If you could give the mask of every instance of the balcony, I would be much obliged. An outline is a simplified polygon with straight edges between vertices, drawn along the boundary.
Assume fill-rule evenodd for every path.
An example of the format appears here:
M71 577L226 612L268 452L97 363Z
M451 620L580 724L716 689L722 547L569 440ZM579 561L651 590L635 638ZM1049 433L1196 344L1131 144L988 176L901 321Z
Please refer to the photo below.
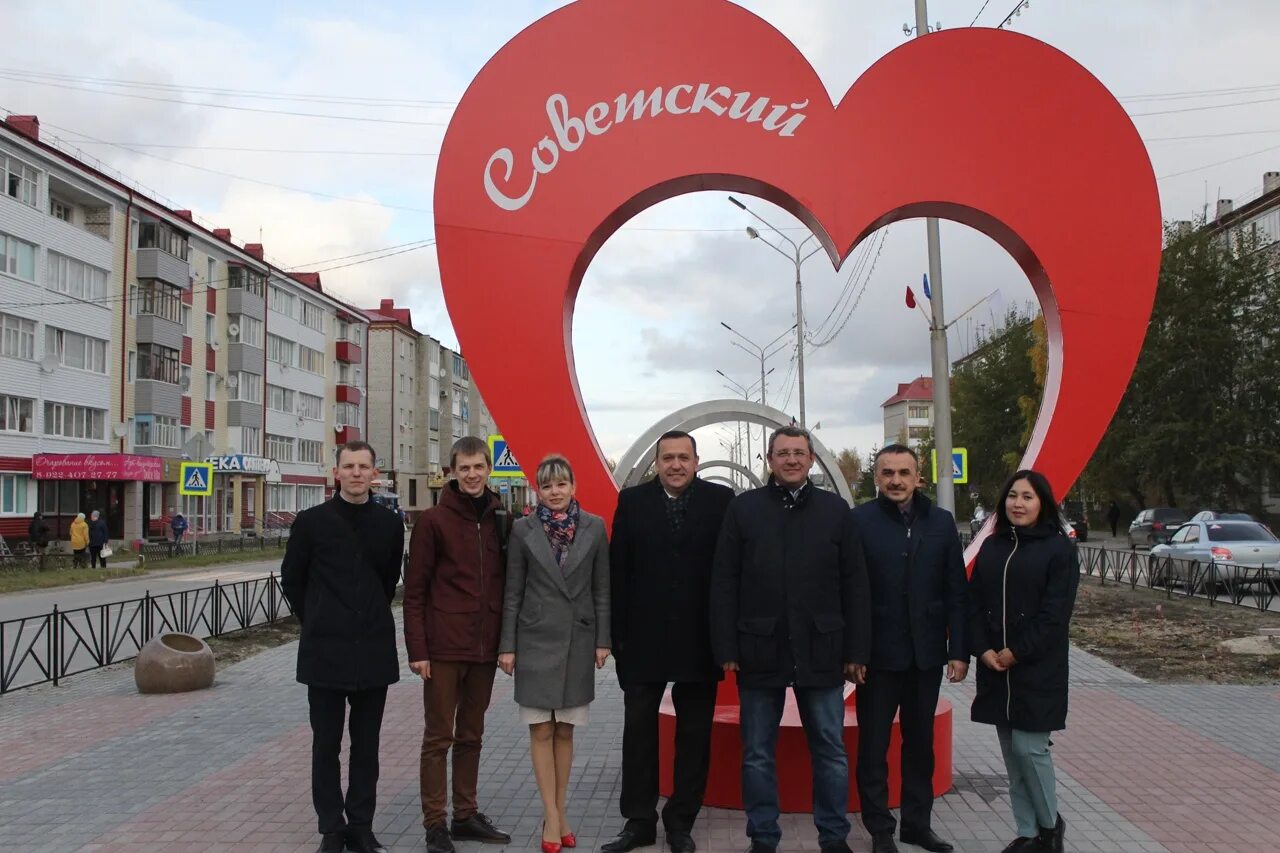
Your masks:
M190 288L190 268L187 262L170 254L165 250L157 248L138 248L136 256L136 278L141 279L156 279L178 287Z
M358 344L348 341L338 341L336 348L336 357L338 361L347 363L356 364L362 363L363 359L362 350Z
M362 391L357 387L345 384L340 384L336 386L336 398L337 402L351 403L358 406L362 400Z
M357 441L361 439L361 434L358 427L348 425L343 427L336 432L336 443L340 445L353 441Z

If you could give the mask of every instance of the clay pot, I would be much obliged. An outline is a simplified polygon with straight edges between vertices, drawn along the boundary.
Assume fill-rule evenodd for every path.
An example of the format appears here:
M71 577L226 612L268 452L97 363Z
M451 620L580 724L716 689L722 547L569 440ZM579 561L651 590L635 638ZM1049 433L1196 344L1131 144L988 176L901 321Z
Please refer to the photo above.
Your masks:
M140 693L149 694L186 692L206 688L212 685L215 672L214 658L210 647L201 639L190 634L173 632L159 635L146 643L136 657L134 671L136 685Z

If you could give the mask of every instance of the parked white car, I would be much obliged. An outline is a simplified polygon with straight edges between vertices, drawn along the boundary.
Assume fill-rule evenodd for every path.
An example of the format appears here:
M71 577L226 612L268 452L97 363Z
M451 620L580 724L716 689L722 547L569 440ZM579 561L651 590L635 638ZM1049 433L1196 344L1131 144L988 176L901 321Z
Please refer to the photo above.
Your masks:
M1208 580L1207 567L1216 565L1218 582L1228 585L1260 580L1269 576L1255 570L1268 569L1280 578L1280 540L1264 525L1251 521L1191 521L1178 528L1168 543L1155 545L1151 549L1150 565L1158 583L1203 583Z

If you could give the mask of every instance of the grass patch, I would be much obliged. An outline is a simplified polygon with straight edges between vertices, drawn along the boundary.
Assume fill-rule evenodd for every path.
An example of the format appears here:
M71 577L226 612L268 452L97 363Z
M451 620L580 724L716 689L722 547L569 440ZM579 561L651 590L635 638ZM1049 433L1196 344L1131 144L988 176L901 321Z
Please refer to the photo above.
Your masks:
M148 559L145 564L147 570L163 570L243 563L271 562L278 563L283 559L284 550L272 547L265 550L248 550L244 551L187 555L172 558L156 559Z
M69 569L49 569L42 571L34 569L10 570L0 571L0 594L28 590L52 588L71 585L98 582L109 579L145 575L147 570L139 568L121 567L102 569L77 568Z
M1098 585L1096 579L1082 577L1071 627L1071 639L1077 646L1147 680L1173 683L1280 684L1280 656L1232 654L1219 647L1222 640L1255 635L1260 627L1280 627L1280 614L1222 603L1210 607L1207 601L1178 595L1168 599L1164 592L1119 584Z
M256 626L217 637L210 637L205 640L212 649L218 668L224 668L266 650L299 639L300 627L295 615L275 622Z

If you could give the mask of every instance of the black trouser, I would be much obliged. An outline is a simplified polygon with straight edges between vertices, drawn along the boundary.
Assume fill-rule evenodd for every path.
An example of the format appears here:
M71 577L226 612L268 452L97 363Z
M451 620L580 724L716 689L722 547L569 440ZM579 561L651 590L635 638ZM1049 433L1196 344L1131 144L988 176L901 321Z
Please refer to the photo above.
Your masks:
M313 731L312 762L312 795L321 834L343 832L346 826L371 828L376 805L376 790L379 773L378 753L381 726L387 691L386 686L357 691L348 691L308 687L311 726ZM340 750L348 702L351 708L349 720L350 752L347 793L345 799L341 787Z
M104 546L99 545L97 546L92 545L89 547L90 555L90 568L97 568L100 564L102 568L107 568L107 560L101 556L101 551Z
M717 682L675 683L671 690L676 713L675 753L672 794L663 809L662 820L667 832L690 832L701 806L709 771L711 734ZM666 684L662 683L624 684L623 766L620 808L629 829L646 834L655 831L658 817L656 807L659 796L659 711Z
M895 712L899 715L902 746L901 761L902 790L901 805L902 825L910 830L921 831L931 828L932 780L934 768L933 724L942 678L942 666L923 670L914 668L906 671L868 670L866 684L857 687L858 751L856 766L856 778L864 825L871 834L894 832L896 822L888 807L888 749Z

